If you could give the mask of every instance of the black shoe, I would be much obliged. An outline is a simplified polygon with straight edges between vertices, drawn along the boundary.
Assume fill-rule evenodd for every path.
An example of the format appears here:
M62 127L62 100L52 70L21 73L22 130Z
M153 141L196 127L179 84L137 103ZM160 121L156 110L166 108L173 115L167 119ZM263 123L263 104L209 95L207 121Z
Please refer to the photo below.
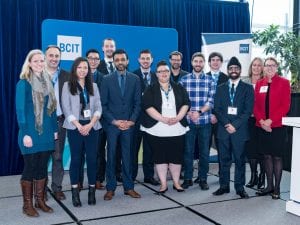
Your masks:
M209 187L206 180L200 180L199 185L202 191L203 190L208 190L209 188Z
M177 191L178 192L184 192L185 191L182 187L180 188L176 188L173 184L173 189Z
M144 183L148 183L152 185L156 186L160 185L160 183L152 177L153 178L146 178L144 179Z
M72 202L74 207L81 207L81 203L79 195L79 189L78 187L76 188L72 188Z
M96 204L95 193L95 187L93 187L89 186L88 197L88 205L94 205Z
M168 186L166 189L158 191L158 194L164 194L167 190L168 192Z
M274 192L274 190L273 189L269 190L265 188L266 189L261 190L257 192L256 193L257 196L265 196Z
M239 194L241 198L244 199L248 199L249 197L249 196L245 190L240 190L242 191L237 191L236 193L238 196Z
M199 184L200 182L200 178L198 177L194 180L194 184L195 183Z
M230 192L229 187L227 188L220 188L214 192L212 194L217 196L222 195L226 193L229 193Z
M277 200L280 199L280 191L275 191L272 193L271 194L273 200Z
M184 180L184 181L181 186L183 187L181 188L187 189L190 187L188 186L193 186L193 181L191 180Z
M123 181L122 176L120 174L116 176L116 178L117 182L118 182L122 183Z

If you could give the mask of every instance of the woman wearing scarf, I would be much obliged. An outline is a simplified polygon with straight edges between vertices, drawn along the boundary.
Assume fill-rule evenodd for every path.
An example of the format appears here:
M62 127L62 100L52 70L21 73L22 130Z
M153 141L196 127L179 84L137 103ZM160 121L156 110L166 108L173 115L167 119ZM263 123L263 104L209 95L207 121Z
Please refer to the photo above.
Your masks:
M54 149L55 141L57 137L56 108L56 103L54 91L51 81L47 73L44 72L45 65L43 52L37 49L29 52L24 62L20 76L20 80L17 84L16 89L16 107L17 119L19 127L18 143L24 159L24 168L21 179L21 185L23 197L23 213L34 218L40 215L35 209L38 208L45 212L52 213L53 209L45 204L44 191L46 182L48 161L51 153ZM32 198L34 189L35 199L35 208L33 206Z
M62 108L66 119L64 122L63 127L67 129L67 133L70 147L71 156L70 173L70 177L72 188L72 202L75 207L80 207L81 203L79 195L79 190L78 186L80 174L80 168L82 156L84 153L86 155L87 173L89 185L88 200L89 205L96 205L95 193L96 173L96 159L99 133L98 133L101 128L101 124L99 123L99 119L102 113L99 91L97 85L92 82L91 71L87 59L80 57L74 60L74 62L72 66L70 80L64 84L62 94Z

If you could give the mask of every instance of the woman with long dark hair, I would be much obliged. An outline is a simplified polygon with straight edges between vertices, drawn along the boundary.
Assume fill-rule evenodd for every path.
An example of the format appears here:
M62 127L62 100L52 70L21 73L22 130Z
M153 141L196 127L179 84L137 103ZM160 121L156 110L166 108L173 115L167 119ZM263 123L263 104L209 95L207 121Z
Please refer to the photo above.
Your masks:
M99 121L102 111L99 92L97 85L92 82L91 71L87 59L80 57L74 60L74 62L72 66L70 80L64 84L62 95L62 108L66 119L65 120L63 127L67 129L67 133L70 147L71 156L70 173L70 177L72 188L72 202L75 207L80 207L81 203L79 195L79 190L78 186L80 174L80 170L82 155L86 154L87 174L89 184L88 201L89 205L96 205L95 193L96 173L96 159L99 133L98 133L101 128Z

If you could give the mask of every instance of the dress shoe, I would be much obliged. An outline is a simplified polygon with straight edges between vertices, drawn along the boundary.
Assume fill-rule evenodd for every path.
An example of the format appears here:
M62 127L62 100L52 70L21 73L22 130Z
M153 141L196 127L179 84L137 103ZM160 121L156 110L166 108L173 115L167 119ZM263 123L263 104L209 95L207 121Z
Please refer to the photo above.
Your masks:
M195 183L199 184L200 180L200 178L198 177L194 180L194 184Z
M123 181L122 176L121 175L117 175L116 178L117 182L118 182L122 183Z
M274 190L273 189L269 190L268 189L264 189L262 190L261 190L257 192L256 193L257 196L265 196L274 192Z
M104 196L104 200L106 200L107 201L112 200L113 197L115 193L113 192L115 191L107 191Z
M88 197L88 205L94 205L96 204L95 191L95 189L96 191L95 186L89 186Z
M164 194L167 190L168 192L168 188L167 186L164 190L160 189L158 192L158 194Z
M277 200L280 199L280 192L275 191L272 193L271 194L273 200Z
M177 191L178 192L184 192L185 191L182 187L178 188L176 188L173 184L173 189Z
M66 198L65 194L61 191L57 191L59 192L54 192L54 195L57 200L65 200Z
M239 194L241 198L244 199L248 199L249 197L249 196L245 190L239 190L241 191L237 191L236 193L238 196Z
M208 190L209 188L209 187L206 180L200 180L199 185L202 191L203 190Z
M220 195L224 195L222 194L229 193L230 192L229 188L220 188L214 192L213 191L213 195L219 196Z
M184 181L181 186L183 187L181 188L187 189L190 187L188 186L193 186L193 181L191 180L184 180Z
M134 190L132 189L130 190L124 191L124 194L127 195L128 195L133 198L141 198L141 195Z
M76 188L72 188L72 202L74 207L79 207L83 206L81 204L79 192L79 188L78 187Z
M105 187L100 181L96 181L95 189L96 188L98 190L104 190L105 188Z
M152 177L153 178L146 178L144 179L144 183L148 183L155 186L158 186L160 183Z

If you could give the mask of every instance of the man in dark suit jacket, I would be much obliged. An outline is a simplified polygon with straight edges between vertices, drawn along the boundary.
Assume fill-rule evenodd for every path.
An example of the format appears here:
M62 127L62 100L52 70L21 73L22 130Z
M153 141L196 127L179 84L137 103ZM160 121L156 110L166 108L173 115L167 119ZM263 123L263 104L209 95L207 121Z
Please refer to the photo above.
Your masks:
M140 80L136 75L127 71L128 62L129 62L127 53L124 50L120 49L113 52L113 58L116 69L116 71L104 77L100 88L103 113L103 125L107 135L107 155L106 178L107 183L106 186L107 191L104 196L104 200L110 200L113 198L117 183L116 182L115 170L116 156L116 150L118 139L120 143L122 156L122 170L124 194L136 198L142 197L138 193L134 191L134 183L132 179L132 154L131 150L132 144L132 137L135 123L139 117L141 100Z
M100 63L98 67L99 72L106 75L107 74L114 72L115 68L114 64L113 63L113 53L116 49L115 41L111 38L107 38L103 40L102 45L102 49L104 54L104 58L100 61Z
M151 65L153 61L153 58L150 50L146 49L140 51L138 60L141 67L133 72L133 73L137 75L140 79L141 87L142 95L146 88L156 82L157 82L157 78L155 73L151 69ZM158 181L154 179L154 168L153 157L151 149L145 138L143 138L143 164L144 182L154 185L159 185ZM141 141L145 134L145 133L140 130L140 120L139 118L135 125L135 129L133 141L133 152L133 180L135 180L138 172L138 154L140 147Z
M62 183L64 175L63 158L63 154L65 142L66 134L66 129L62 127L65 118L63 112L61 108L61 102L62 90L64 83L69 80L70 74L67 72L59 68L60 61L61 55L61 51L59 47L54 45L51 45L46 48L45 55L46 65L46 69L50 76L52 80L54 86L55 94L57 101L57 107L56 114L57 112L58 134L58 138L55 142L55 150L52 154L52 181L51 188L54 193L55 197L60 200L64 200L66 198L64 193L62 191Z
M227 68L229 77L229 81L217 87L217 90L215 100L215 111L218 121L218 130L219 148L220 166L221 164L219 181L220 185L220 188L212 194L217 195L221 195L230 191L230 170L232 158L233 154L235 165L234 186L237 194L242 198L250 198L244 189L245 181L245 150L244 148L246 140L248 140L248 119L252 114L254 99L254 94L252 86L243 82L240 78L241 70L241 65L236 57L232 57L228 63Z
M172 51L169 56L169 60L171 67L171 71L170 78L173 82L178 83L179 83L180 79L184 76L188 74L188 72L184 70L181 69L182 60L183 56L181 52L177 51Z

